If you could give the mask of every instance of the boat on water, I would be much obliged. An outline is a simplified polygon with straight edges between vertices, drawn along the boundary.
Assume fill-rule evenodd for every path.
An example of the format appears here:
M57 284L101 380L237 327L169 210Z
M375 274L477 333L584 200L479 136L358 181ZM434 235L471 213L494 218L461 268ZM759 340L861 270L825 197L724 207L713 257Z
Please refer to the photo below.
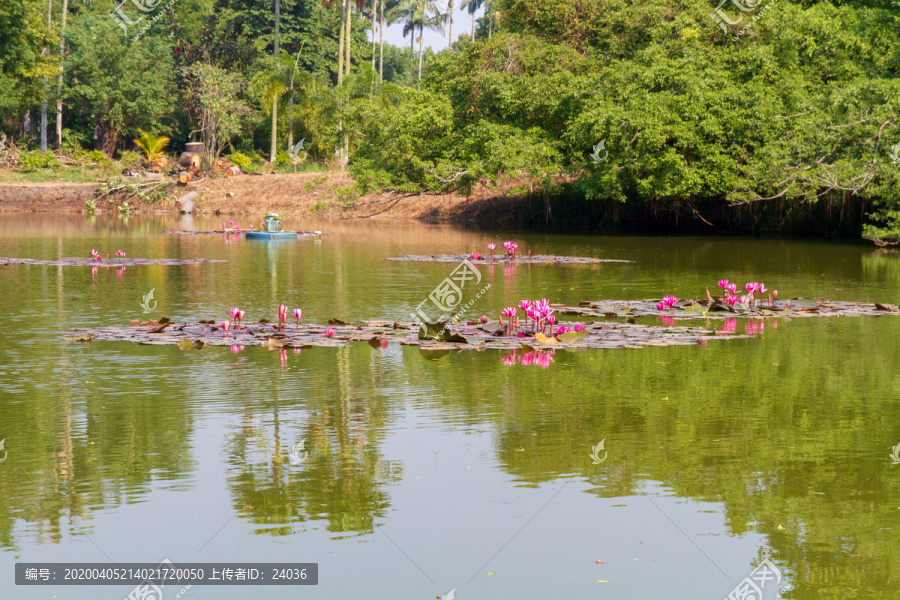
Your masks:
M245 235L247 239L295 239L299 237L300 233L295 231L286 231L282 229L282 222L280 216L276 213L267 213L266 217L262 224L260 230L253 230L247 231Z
M245 235L246 239L294 239L299 237L299 232L293 231L281 231L277 232L259 231L247 231Z

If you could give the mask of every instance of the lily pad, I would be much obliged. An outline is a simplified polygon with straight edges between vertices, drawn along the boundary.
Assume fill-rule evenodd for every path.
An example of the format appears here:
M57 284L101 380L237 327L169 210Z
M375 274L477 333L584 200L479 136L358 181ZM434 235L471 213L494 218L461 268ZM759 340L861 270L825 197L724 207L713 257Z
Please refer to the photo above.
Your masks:
M469 255L408 255L386 258L386 260L395 261L441 262L452 263L457 263L467 260L472 264L479 265L551 264L587 264L610 263L630 263L635 261L616 259L608 259L585 257L572 257L548 255L518 256L510 259L500 255L483 257L474 259Z

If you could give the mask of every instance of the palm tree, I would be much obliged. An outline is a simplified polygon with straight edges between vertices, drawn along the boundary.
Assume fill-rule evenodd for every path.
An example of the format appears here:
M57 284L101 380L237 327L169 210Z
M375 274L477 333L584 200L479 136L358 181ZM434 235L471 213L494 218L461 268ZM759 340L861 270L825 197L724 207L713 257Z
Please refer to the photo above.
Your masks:
M422 62L423 32L425 28L440 30L443 34L443 23L446 18L440 11L438 3L432 0L403 0L391 11L394 22L400 21L404 23L403 32L404 37L408 32L411 37L410 60L410 67L412 73L412 64L413 46L415 30L419 28L419 80L421 80Z
M272 122L270 157L270 162L275 163L277 126L277 106L280 99L288 90L288 84L286 73L280 68L282 65L281 61L274 59L269 59L270 63L268 67L264 68L254 75L250 82L249 88L251 93L260 97L264 108L267 112L271 112Z
M388 11L387 18L387 24L393 24L399 22L403 22L404 26L402 32L404 38L408 33L411 37L410 44L410 77L412 77L413 69L413 63L415 30L416 26L414 18L414 11L410 4L410 0L402 0L394 6Z
M165 148L168 144L171 138L164 136L158 136L139 130L141 137L133 140L136 145L144 151L148 168L151 167L156 160L162 155Z
M488 17L489 31L489 40L492 35L492 26L494 18L494 0L484 0L486 7L486 12Z
M454 0L448 0L447 5L447 17L449 21L448 44L448 48L452 50L452 30L453 20Z
M419 38L419 56L418 77L419 83L422 77L423 57L423 46L424 30L426 27L430 29L440 31L441 35L444 31L443 23L447 20L447 15L441 14L437 3L432 1L422 0L421 2L423 9L419 24L420 33ZM433 13L429 16L428 12Z
M484 4L484 0L462 0L460 6L460 7L466 10L467 8L472 20L472 24L471 37L474 42L475 36L475 14L480 7Z

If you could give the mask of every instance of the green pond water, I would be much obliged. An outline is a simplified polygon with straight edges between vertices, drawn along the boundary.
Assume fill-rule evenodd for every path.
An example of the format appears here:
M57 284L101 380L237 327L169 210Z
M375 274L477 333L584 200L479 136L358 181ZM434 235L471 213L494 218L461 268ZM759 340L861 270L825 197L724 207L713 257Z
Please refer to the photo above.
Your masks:
M246 309L246 320L271 319L279 302L308 311L305 321L404 319L452 272L454 264L381 261L400 254L467 253L510 238L535 252L634 260L628 264L479 267L486 290L469 313L490 316L526 297L571 304L584 300L701 296L721 278L764 282L784 299L797 296L900 303L900 254L861 244L755 240L524 235L418 223L287 219L287 227L331 231L323 238L261 243L232 237L163 235L165 229L217 229L222 219L4 214L0 216L0 256L51 259L125 250L129 257L227 259L223 265L90 267L0 266L0 441L0 599L121 600L134 586L15 586L12 566L18 562L160 563L316 562L320 583L306 587L193 586L180 597L203 599L427 599L445 596L468 599L726 599L766 556L780 570L782 597L810 599L895 598L900 587L900 467L889 456L900 440L900 317L797 319L766 324L759 336L698 346L555 352L549 365L516 364L493 350L426 355L413 346L317 348L280 352L257 347L192 350L111 342L67 343L61 338L69 328L113 325L166 316L178 322L226 318L231 305ZM140 304L152 288L157 309L148 316ZM168 585L163 600L174 599L180 588ZM289 457L302 441L302 462ZM778 591L769 580L764 599Z

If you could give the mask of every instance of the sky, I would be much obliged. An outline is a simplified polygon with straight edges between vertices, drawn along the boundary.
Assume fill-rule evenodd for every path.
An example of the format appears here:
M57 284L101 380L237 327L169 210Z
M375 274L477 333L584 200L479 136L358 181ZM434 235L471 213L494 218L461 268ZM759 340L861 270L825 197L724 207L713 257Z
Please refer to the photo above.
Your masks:
M471 34L472 20L467 9L462 9L458 6L462 3L456 0L453 18L453 37L455 41L463 34ZM402 37L403 23L399 23L385 27L384 41L402 47L408 47L410 43L410 37ZM442 35L439 31L433 31L426 29L424 35L424 46L429 47L435 52L446 49L448 44L446 33ZM481 18L484 14L483 8L476 11L475 18ZM446 10L446 3L441 3L442 10ZM368 31L371 37L371 25ZM376 31L376 39L379 32Z

